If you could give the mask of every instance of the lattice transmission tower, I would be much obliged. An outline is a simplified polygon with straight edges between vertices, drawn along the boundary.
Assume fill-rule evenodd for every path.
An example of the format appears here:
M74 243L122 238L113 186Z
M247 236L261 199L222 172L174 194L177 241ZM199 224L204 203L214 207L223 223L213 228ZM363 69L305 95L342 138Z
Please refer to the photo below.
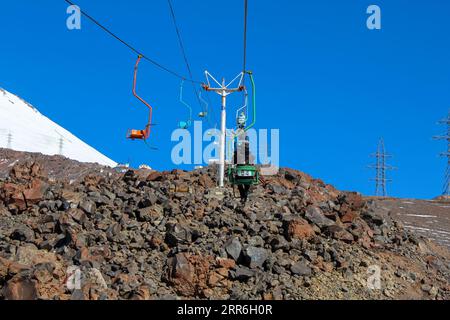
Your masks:
M7 149L12 149L12 142L13 138L11 132L9 132L7 138Z
M450 197L450 110L447 117L447 118L440 121L439 120L439 124L443 124L447 126L447 132L443 135L434 137L435 140L446 140L447 142L447 151L442 153L441 154L442 157L446 157L447 159L447 166L445 176L443 194L445 196Z
M72 141L71 141L65 137L56 130L55 131L59 137L58 140L58 155L64 156L64 152L65 142L68 141L66 142L72 143Z
M375 181L376 186L375 189L375 195L382 197L387 197L387 183L393 181L387 178L387 170L395 170L396 168L387 164L387 159L392 157L392 155L386 153L385 148L384 140L381 138L378 143L377 152L370 156L376 158L376 164L368 166L371 168L376 170L376 177L370 181Z

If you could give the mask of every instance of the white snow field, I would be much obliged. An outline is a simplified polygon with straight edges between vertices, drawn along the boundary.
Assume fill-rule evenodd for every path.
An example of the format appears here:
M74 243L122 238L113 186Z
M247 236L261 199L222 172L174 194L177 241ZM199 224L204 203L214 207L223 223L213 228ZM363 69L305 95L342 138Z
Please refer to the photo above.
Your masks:
M17 96L1 88L0 89L0 148L6 148L20 151L41 153L47 155L61 155L73 160L90 163L96 163L111 167L117 166L117 163L110 159L43 115L33 106Z

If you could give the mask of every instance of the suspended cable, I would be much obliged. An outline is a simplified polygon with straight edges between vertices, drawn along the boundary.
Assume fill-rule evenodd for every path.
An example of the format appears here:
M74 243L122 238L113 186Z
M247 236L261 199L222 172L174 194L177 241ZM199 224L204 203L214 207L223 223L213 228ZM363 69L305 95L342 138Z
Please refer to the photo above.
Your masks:
M134 47L116 35L87 13L80 9L81 14L90 20L100 28L114 38L120 42L124 45L129 49L138 55L142 56L142 58L148 61L157 67L169 73L178 78L194 83L201 83L203 82L193 80L191 76L189 79L170 69L166 67L154 60L150 58ZM67 3L73 6L76 5L72 1L68 0L63 0Z
M243 71L245 76L246 70L247 72L246 68L247 44L247 33L248 15L248 0L244 0L244 36L243 55Z
M182 38L180 29L178 24L177 21L174 9L171 0L167 0L169 6L172 19L177 35L178 40L180 48L182 52L183 58L190 77L192 80L193 76L192 71L190 65ZM201 102L198 90L195 84L193 83L192 82L193 89L199 105L202 110L208 112L208 110L205 110Z
M181 35L180 29L178 25L173 6L171 0L167 0L170 10L172 19L177 35L179 43L182 53L187 69L191 78L192 78L192 73L188 59Z

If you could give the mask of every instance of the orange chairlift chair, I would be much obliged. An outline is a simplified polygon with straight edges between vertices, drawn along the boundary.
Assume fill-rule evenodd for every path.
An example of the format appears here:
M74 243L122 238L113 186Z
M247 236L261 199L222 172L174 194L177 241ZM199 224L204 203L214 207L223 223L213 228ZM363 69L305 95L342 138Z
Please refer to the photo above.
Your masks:
M134 71L133 90L133 95L140 101L148 107L149 111L149 115L148 122L144 130L136 130L134 129L128 130L127 137L127 139L136 140L147 140L149 137L152 124L151 125L152 117L152 106L140 97L136 92L136 87L138 68L140 62L143 57L142 55L139 55L137 60L136 63Z

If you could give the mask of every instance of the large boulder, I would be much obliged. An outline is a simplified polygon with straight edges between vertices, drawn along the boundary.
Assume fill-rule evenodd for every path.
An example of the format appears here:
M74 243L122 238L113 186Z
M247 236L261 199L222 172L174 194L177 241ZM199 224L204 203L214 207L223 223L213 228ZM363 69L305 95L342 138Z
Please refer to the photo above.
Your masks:
M189 297L190 296L197 296L202 295L203 290L207 288L207 282L209 271L211 264L211 259L200 256L191 255L183 253L179 253L173 257L168 259L167 264L167 272L166 277L169 284L174 287L177 293L183 296Z
M309 221L315 224L320 228L322 228L334 225L335 223L334 221L326 217L322 211L317 207L312 205L307 207L306 211L305 216Z
M301 240L305 239L307 240L311 238L316 234L312 226L305 220L301 218L297 217L288 217L283 222L285 234L288 240L296 239Z

